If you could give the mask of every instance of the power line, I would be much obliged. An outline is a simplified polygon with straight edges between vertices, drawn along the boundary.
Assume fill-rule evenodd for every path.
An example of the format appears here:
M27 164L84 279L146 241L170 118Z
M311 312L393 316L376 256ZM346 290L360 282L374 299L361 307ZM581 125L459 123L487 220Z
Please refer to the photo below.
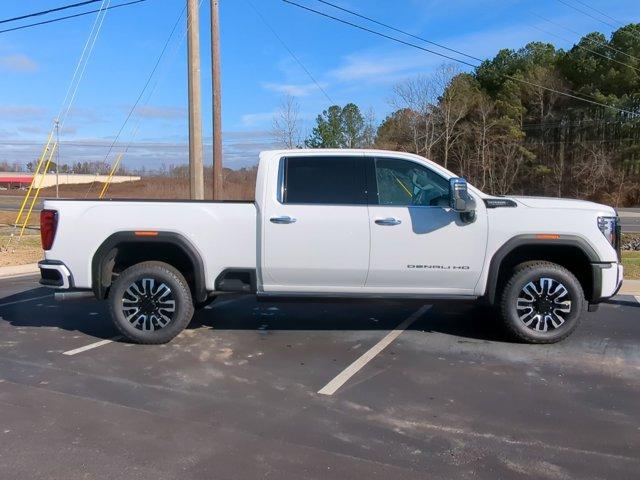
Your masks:
M86 42L66 93L59 113L56 120L61 123L61 127L64 127L65 123L75 99L78 90L83 77L94 47L101 30L103 24L106 17L106 10L110 5L111 0L102 0L101 6L95 19L90 33ZM69 100L67 106L65 111L65 103Z
M458 59L397 38L368 28L328 14L294 2L290 0L281 0L284 2L319 15L370 33L396 42L417 49L442 57L473 68L478 68L478 66L463 60ZM554 93L595 105L611 109L633 116L639 115L634 112L610 105L587 99L528 81L518 77L506 74L502 75L509 79Z
M2 30L0 30L0 34L29 28L33 27L57 22L65 20L79 17L92 14L93 13L101 12L103 10L109 10L132 5L148 1L146 0L135 0L129 2L117 5L111 6L105 9L98 9L76 14L40 22L29 24Z
M606 60L614 62L640 72L640 68L634 66L611 57L581 45L575 43L575 47L586 51L590 53L605 59ZM551 35L564 41L571 43L571 40L554 33L541 28L534 25L529 26L541 32L546 34Z
M533 15L551 24L577 35L590 42L608 49L619 54L629 57L629 58L640 62L640 58L634 56L628 53L618 49L612 46L607 43L601 42L592 38L584 36L580 33L568 27L557 22L553 21L538 14L534 12L529 12Z
M556 122L534 123L527 123L522 125L523 130L529 128L536 129L555 128L578 127L590 128L593 126L598 126L603 125L608 126L612 125L631 126L635 126L634 121L630 120L629 121L609 120L586 119L584 120L580 120L565 122L560 121Z
M603 16L612 20L617 23L622 24L624 23L614 18L603 12L588 4L579 0L573 0L577 3L582 5Z
M133 143L140 129L142 118L138 111L138 116L136 124L131 131L129 140L125 146L124 150L116 161L117 162L122 159L123 156L127 154L130 148L134 148ZM143 104L145 106L147 106L151 98L155 92L161 80L161 77L157 77ZM173 52L170 60L172 60L178 52L188 32L188 26L187 26ZM183 15L185 10L183 9L177 21L178 23ZM90 184L87 194L91 191L93 184ZM101 171L100 170L98 169L96 173L96 179ZM173 30L169 36L168 40L170 40L173 35ZM200 8L203 0L199 1L198 8ZM165 65L164 75L168 71ZM174 62L168 61L169 66ZM108 156L108 152L105 158L105 163ZM126 125L128 119L127 119L123 125ZM188 143L185 147L188 148ZM110 147L110 152L112 147Z
M599 22L609 26L613 28L617 28L617 26L612 24L597 17L577 7L576 6L564 1L565 0L556 0L560 3L593 19Z
M581 9L563 0L556 0L558 2L595 20L612 28L617 29L620 27L608 22L597 17L584 10ZM581 4L585 6L590 9L599 13L599 14L609 18L613 18L607 15L584 3ZM636 38L640 38L640 36L634 32L627 32ZM614 19L612 20L622 23Z
M328 18L364 31L414 48L443 57L448 59L468 66L473 68L477 68L477 65L472 64L463 60L457 59L435 51L420 46L385 34L334 16L294 2L289 0L282 0L284 2Z
M533 83L523 79L509 75L504 75L505 77L537 88L541 88L550 92L565 96L595 105L611 109L633 116L639 116L639 114L631 111L610 105L591 100L586 99L582 97L564 92L554 89Z
M424 38L399 29L388 24L386 24L372 18L324 0L316 0L319 2L366 20L373 23L384 27L410 37L446 50L480 62L484 61L483 60L474 56L465 53L446 46Z
M109 156L118 141L128 122L137 107L157 70L163 57L176 30L181 21L186 9L186 2L185 5L182 9L180 14L173 26L153 67L146 80L144 85L137 98L134 104L129 111L117 134L111 143L105 156L104 162L106 163ZM91 189L91 185L89 189L86 193L85 198L87 197Z
M90 0L81 2L51 9L28 14L3 20L0 20L0 24L6 23L10 22L43 15L76 7L98 2L102 0Z
M250 0L245 0L247 4L251 7L264 24L287 51L290 55L302 69L327 99L330 103L334 104L335 103L325 90L297 56L284 41L274 28L270 25L266 19Z

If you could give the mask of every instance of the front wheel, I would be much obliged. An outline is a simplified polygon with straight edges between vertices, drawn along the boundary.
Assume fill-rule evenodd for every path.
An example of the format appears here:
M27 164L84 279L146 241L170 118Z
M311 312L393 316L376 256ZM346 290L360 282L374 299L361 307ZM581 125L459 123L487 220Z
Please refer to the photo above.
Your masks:
M180 333L190 323L194 310L193 302L189 287L183 275L172 266L161 262L151 261L137 264L123 271L111 287L109 295L109 302L112 318L116 327L130 341L142 344L158 344L167 343Z
M507 329L516 339L529 343L555 343L569 336L578 325L585 308L585 299L583 290L577 278L567 269L557 264L543 261L521 263L516 267L502 292L500 307L502 320Z

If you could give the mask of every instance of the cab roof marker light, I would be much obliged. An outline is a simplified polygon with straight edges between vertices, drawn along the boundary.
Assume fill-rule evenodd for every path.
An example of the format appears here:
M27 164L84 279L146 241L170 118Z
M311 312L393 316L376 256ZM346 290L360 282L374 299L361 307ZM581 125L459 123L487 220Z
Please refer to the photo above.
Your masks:
M159 232L155 231L136 231L134 232L135 236L144 237L148 237L157 236Z
M544 240L555 240L560 238L560 235L558 234L537 234L536 237L537 239Z

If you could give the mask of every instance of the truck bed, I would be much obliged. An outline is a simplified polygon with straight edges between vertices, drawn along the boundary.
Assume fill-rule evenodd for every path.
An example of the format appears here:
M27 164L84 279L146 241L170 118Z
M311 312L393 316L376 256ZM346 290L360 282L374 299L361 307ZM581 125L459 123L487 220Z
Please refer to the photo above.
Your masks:
M53 247L44 254L46 259L64 258L69 268L74 274L73 282L76 288L91 288L91 259L104 240L117 232L156 231L177 233L186 238L199 253L204 263L207 288L213 289L215 278L225 267L244 268L256 268L256 207L254 202L248 202L120 199L100 200L45 200L44 208L58 210L58 227Z

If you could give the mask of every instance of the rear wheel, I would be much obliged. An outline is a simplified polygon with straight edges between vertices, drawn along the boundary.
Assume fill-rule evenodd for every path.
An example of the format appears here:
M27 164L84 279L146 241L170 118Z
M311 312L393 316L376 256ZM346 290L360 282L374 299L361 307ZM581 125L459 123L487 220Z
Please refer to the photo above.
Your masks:
M583 290L577 278L566 268L550 262L538 261L520 264L516 267L502 292L500 308L502 320L507 329L516 339L529 343L555 343L565 338L573 332L578 325L585 308L585 299Z
M194 312L193 302L188 284L181 273L173 267L165 263L152 261L134 265L120 274L110 290L109 301L112 318L116 327L130 341L143 344L159 344L168 342L180 333L189 324Z

